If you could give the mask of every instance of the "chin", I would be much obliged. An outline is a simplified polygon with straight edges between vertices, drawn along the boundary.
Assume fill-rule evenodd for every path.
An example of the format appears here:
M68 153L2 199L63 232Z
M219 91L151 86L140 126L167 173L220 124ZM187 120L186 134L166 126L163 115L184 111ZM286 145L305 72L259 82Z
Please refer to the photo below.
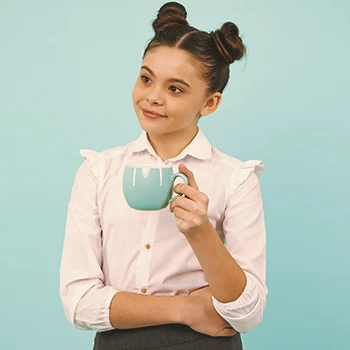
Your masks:
M168 130L166 128L155 125L150 125L152 124L152 120L151 123L150 123L142 121L139 120L139 124L142 129L143 130L148 133L153 134L163 134L168 133Z
M148 123L139 122L140 126L145 132L154 133L161 133L165 131L162 130L158 127L153 126L149 125L146 124Z

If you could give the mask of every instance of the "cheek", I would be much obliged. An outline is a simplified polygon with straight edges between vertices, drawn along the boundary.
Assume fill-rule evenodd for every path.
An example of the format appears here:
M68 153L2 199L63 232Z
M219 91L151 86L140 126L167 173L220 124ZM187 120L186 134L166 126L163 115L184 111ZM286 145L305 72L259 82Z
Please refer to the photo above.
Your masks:
M139 86L138 87L138 83L135 83L132 93L132 99L134 103L136 103L140 100L141 94L141 90Z
M132 91L132 99L134 103L135 103L135 102L137 98L137 90L135 85Z
M175 99L168 103L168 106L173 110L175 115L182 119L188 119L192 117L197 111L197 107L195 102L191 99L182 98L181 101Z

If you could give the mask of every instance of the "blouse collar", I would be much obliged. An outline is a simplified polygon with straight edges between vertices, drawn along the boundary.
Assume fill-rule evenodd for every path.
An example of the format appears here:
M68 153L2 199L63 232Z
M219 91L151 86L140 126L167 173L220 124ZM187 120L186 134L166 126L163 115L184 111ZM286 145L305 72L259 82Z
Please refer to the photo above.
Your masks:
M205 160L210 158L212 154L212 146L200 128L198 128L198 132L191 142L177 157L173 158L173 160L185 158L186 154L199 159ZM131 143L130 151L133 153L137 152L141 152L147 149L150 154L157 155L153 148L148 139L147 134L143 129L141 133L138 139L137 139Z

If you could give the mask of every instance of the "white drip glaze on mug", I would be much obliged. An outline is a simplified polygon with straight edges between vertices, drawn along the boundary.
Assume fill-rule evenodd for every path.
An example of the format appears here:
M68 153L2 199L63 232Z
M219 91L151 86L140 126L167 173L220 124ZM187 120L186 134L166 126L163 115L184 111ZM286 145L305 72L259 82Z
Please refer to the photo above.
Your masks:
M143 168L142 169L142 174L144 178L147 178L149 175L151 169L147 167Z
M133 186L135 186L136 182L136 172L137 168L135 166L133 174Z

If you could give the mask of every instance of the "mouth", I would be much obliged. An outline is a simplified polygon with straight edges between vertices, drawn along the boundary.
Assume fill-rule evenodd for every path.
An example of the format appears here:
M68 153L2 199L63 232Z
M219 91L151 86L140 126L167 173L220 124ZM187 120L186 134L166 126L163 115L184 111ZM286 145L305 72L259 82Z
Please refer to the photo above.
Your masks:
M147 109L141 108L142 110L143 115L148 118L155 119L166 117L165 115L162 115L154 111L149 110Z

